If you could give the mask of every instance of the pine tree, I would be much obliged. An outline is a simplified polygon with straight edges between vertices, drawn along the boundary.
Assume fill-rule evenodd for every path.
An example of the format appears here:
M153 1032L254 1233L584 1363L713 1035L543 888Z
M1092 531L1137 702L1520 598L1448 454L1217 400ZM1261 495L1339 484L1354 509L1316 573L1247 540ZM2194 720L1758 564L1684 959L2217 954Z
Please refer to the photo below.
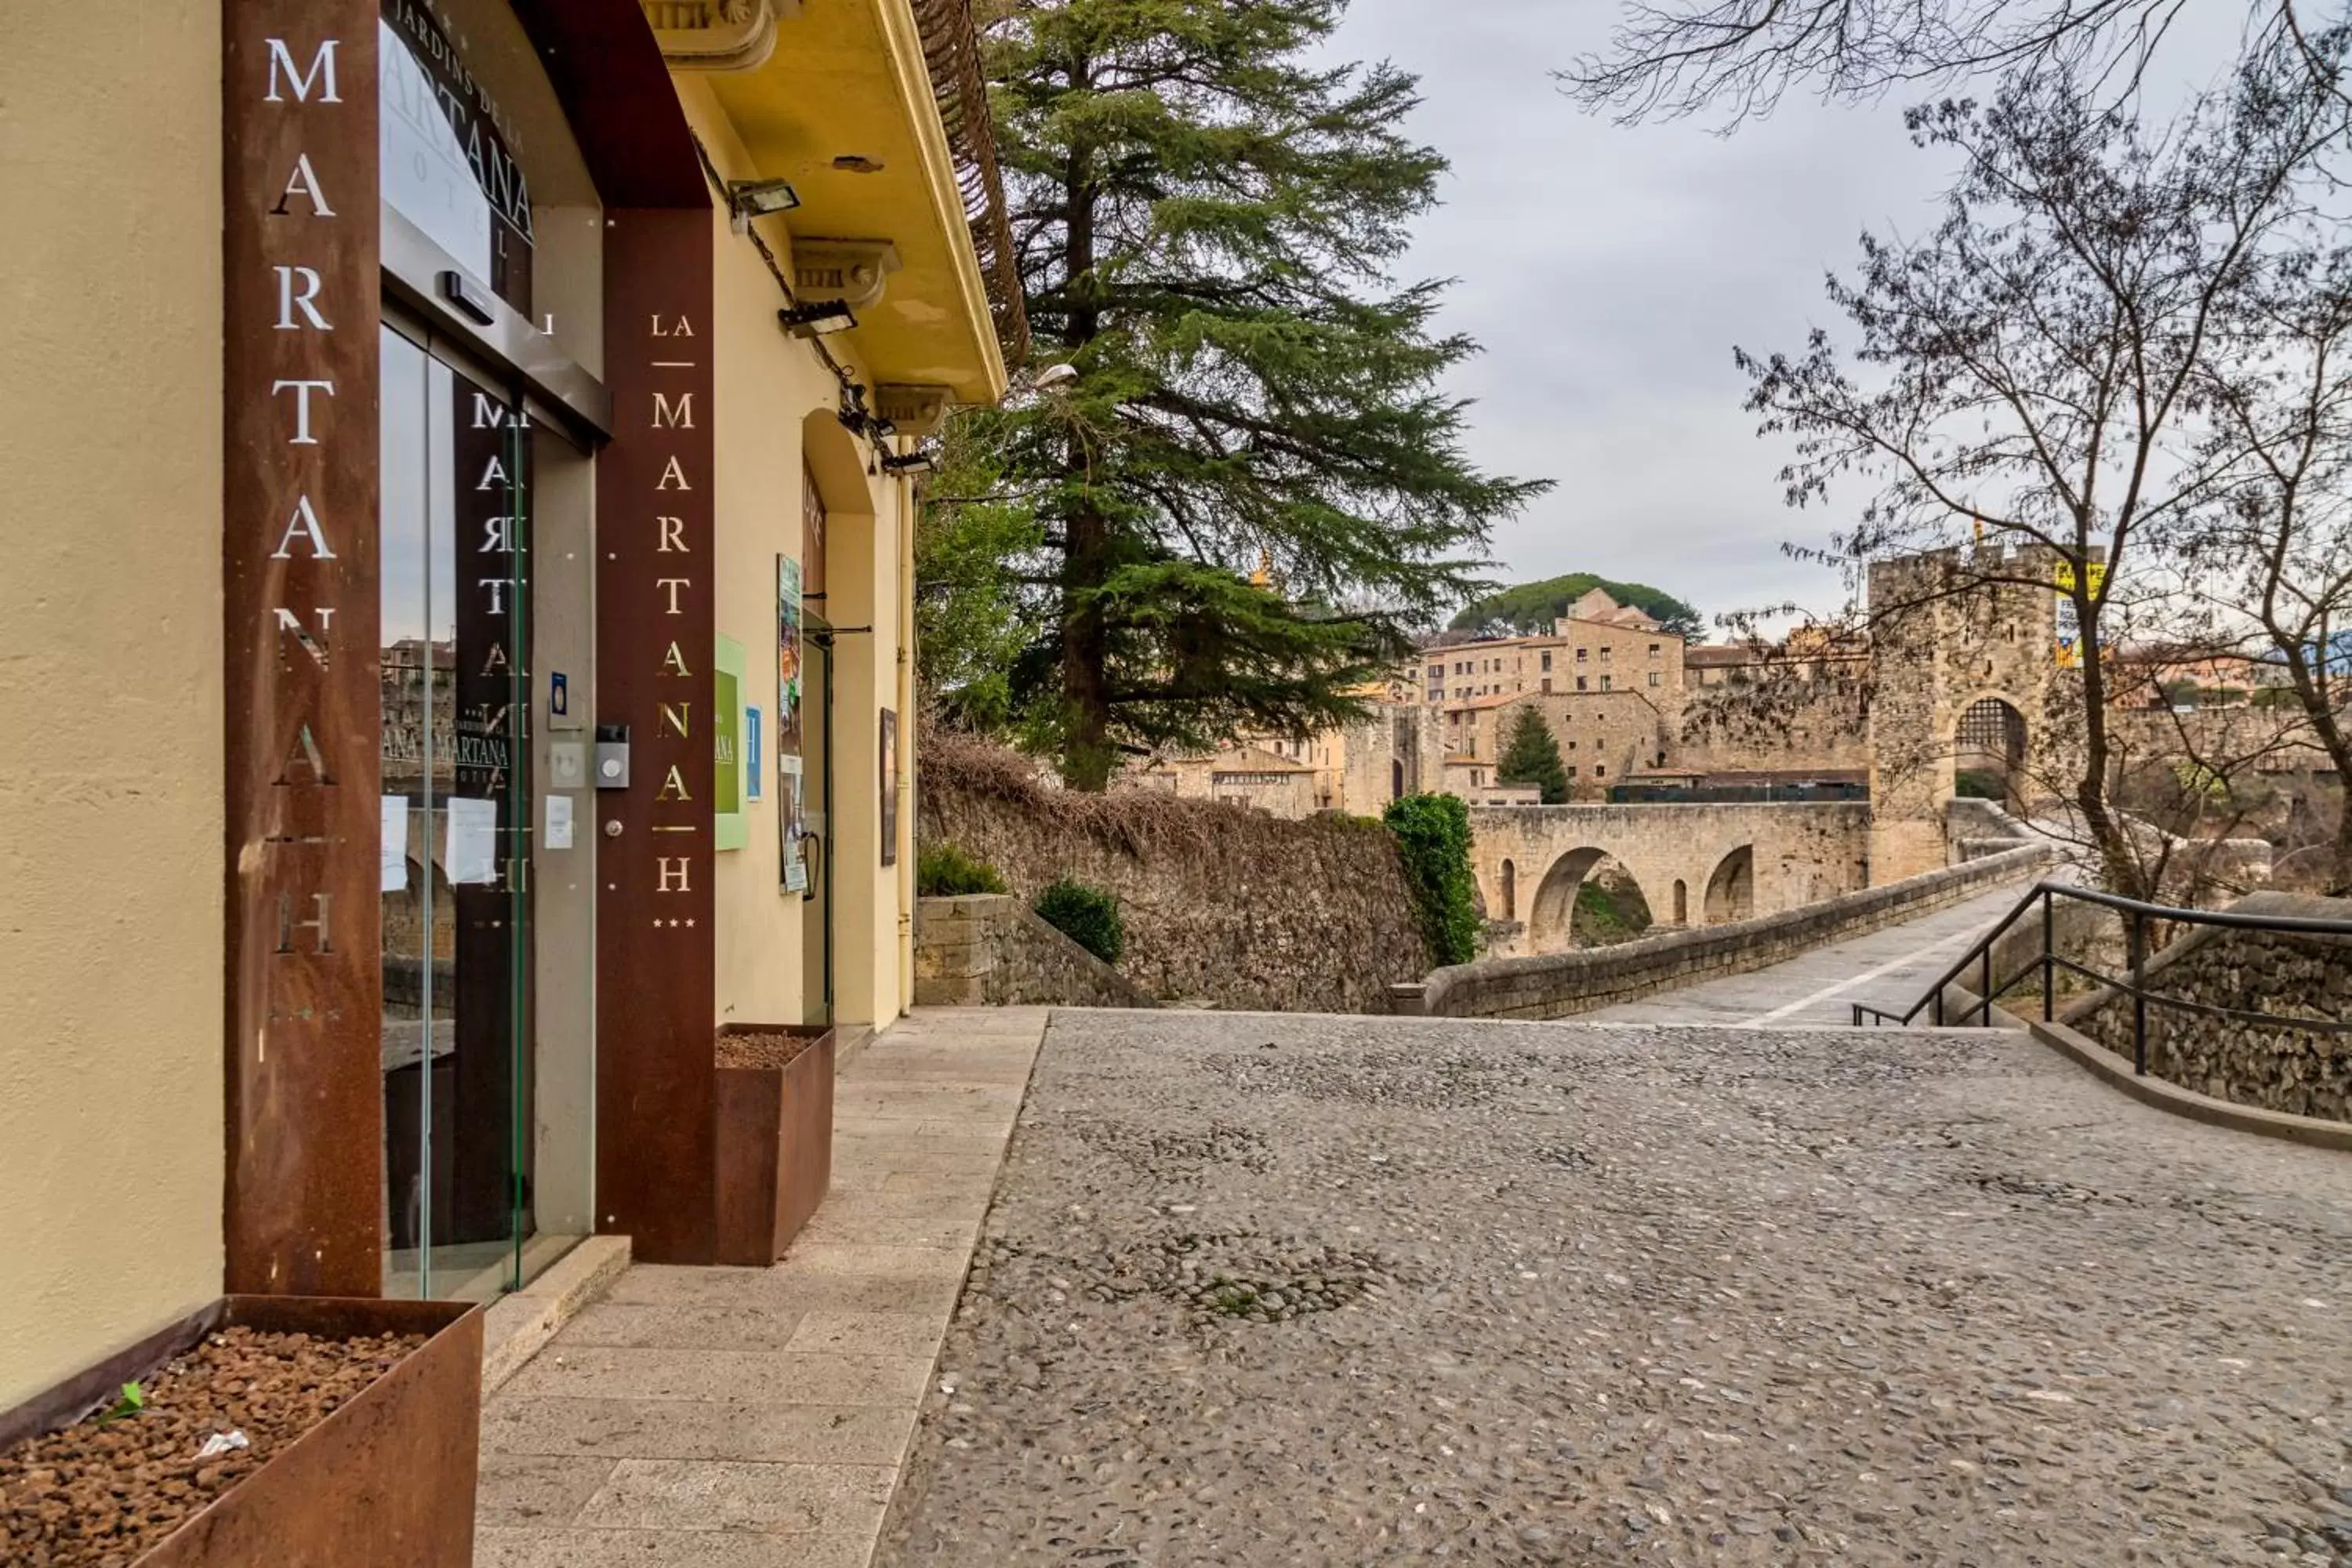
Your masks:
M1461 452L1464 405L1437 390L1442 374L1475 350L1465 337L1432 335L1441 286L1391 280L1411 217L1431 206L1443 159L1401 134L1415 84L1391 66L1327 66L1308 59L1339 23L1343 0L1010 0L985 32L988 69L1037 365L1066 363L1077 374L1039 384L1033 367L1005 408L966 416L940 490L1029 509L1039 546L1007 564L1020 584L1024 645L1008 679L1013 721L1036 748L1055 752L1072 788L1102 790L1122 752L1206 743L1243 731L1301 732L1356 715L1355 690L1412 656L1411 634L1483 587L1473 575L1490 525L1546 487L1483 474Z
M1542 805L1560 805L1568 799L1570 789L1559 748L1551 730L1537 709L1524 707L1517 716L1496 773L1497 783L1538 784Z

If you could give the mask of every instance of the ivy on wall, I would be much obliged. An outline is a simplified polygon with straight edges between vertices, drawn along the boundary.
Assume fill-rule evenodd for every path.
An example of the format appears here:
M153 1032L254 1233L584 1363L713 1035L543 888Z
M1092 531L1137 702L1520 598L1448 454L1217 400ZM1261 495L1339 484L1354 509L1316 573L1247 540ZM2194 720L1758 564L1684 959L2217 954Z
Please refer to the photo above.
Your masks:
M1466 804L1455 795L1423 794L1393 799L1384 810L1383 820L1396 839L1407 885L1434 964L1441 966L1470 963L1475 956L1479 927L1469 855L1471 840Z

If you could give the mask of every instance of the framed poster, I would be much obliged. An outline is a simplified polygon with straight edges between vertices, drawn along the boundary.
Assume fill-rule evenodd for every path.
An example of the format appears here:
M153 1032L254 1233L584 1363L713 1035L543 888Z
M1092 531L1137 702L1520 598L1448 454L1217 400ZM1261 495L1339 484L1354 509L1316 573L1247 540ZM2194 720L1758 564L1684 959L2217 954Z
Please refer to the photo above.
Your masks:
M714 847L721 851L741 849L749 843L748 821L743 811L740 733L746 656L743 647L733 639L720 635L715 638L713 712L711 725L714 752Z
M783 892L806 894L809 890L808 849L804 826L803 759L797 756L780 756L780 837L782 854L781 886Z
M778 757L802 753L802 580L800 563L790 556L777 556L778 683L776 706L775 744Z
M799 561L781 553L776 557L777 632L776 661L777 689L773 745L778 770L778 826L780 850L780 892L805 894L808 889L803 785L803 674L802 646L803 584Z
M894 710L885 708L880 710L880 784L881 865L895 865L898 858L897 841L898 802L897 766L898 742L898 716Z

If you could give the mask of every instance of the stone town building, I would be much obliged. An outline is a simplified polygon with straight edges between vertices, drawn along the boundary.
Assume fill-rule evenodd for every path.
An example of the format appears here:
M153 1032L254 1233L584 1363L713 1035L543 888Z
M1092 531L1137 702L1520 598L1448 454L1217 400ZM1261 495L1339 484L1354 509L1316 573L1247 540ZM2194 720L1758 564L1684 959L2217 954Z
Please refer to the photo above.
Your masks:
M0 388L0 464L22 515L63 520L0 574L0 718L20 743L0 753L0 858L9 868L0 975L11 1019L0 1048L0 1215L9 1289L0 1312L0 1412L128 1352L229 1291L486 1298L516 1288L590 1230L629 1234L642 1260L709 1260L719 1025L888 1026L911 992L913 447L948 405L992 402L1024 336L966 0L136 0L136 5L11 6L0 84L10 128L0 279L11 358Z

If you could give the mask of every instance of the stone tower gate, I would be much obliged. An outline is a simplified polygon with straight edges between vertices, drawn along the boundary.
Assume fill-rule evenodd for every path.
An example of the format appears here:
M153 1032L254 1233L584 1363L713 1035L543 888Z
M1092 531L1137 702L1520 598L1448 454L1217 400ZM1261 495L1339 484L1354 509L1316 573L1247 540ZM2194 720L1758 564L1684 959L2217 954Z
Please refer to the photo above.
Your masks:
M1870 708L1871 881L1874 886L1943 867L1949 859L1946 823L1962 753L1993 751L2009 775L2011 810L2025 809L2053 794L2063 776L2069 729L2064 709L2074 684L2059 664L2056 587L2061 559L2048 551L1979 547L1942 551L1874 563L1869 571L1873 693Z

